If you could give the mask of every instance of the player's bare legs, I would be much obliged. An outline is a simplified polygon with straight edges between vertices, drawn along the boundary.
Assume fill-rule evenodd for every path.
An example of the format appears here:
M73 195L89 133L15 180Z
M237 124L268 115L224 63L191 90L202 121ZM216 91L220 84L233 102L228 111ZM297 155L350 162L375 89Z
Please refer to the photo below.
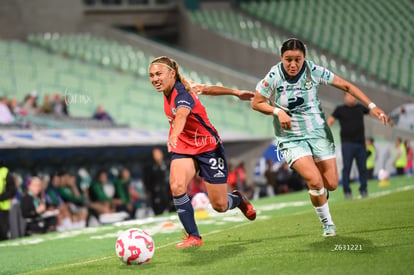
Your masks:
M223 212L227 211L228 207L228 199L227 188L227 184L213 184L205 182L205 184L210 202L214 210L218 212Z
M336 158L333 158L325 160L315 163L318 168L322 177L324 187L328 190L331 191L337 190L336 189L338 185L338 174L337 167Z
M233 208L238 207L245 216L250 220L255 220L256 216L256 211L254 207L242 193L236 190L231 193L227 193L227 184L223 183L224 184L212 184L206 182L206 186L209 198L213 208L218 212L224 212L228 210Z
M187 194L187 186L196 173L193 158L179 158L172 160L170 168L170 185L173 197L173 201L180 220L184 227L187 234L186 239L175 247L179 248L183 248L197 246L202 246L202 240L197 227L194 216L194 211L190 199Z
M320 190L324 188L323 180L320 172L314 161L312 156L305 156L295 161L292 166L302 177L306 182L310 191L314 190ZM310 198L314 206L317 207L324 205L327 201L325 196L314 195L310 192Z
M323 177L330 176L329 164L332 164L332 160L326 160L324 164L319 163L319 168L315 163L312 156L305 156L295 161L292 166L304 179L307 183L309 189L309 193L311 201L320 220L323 225L324 231L323 236L333 236L336 234L335 230L335 226L333 222L330 214L329 207L325 193L324 186L324 181ZM323 175L322 177L320 170L320 166L323 170ZM335 187L334 183L333 185L329 185L330 188ZM326 183L331 183L331 180Z
M196 170L194 166L194 162L192 158L181 158L172 160L170 168L170 186L173 196L178 196L183 194L187 192L188 185L195 175L196 174Z

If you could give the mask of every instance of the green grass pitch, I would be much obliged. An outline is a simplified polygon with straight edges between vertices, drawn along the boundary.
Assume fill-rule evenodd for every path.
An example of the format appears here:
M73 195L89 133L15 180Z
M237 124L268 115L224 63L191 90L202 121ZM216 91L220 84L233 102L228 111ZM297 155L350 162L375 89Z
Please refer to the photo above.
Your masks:
M413 274L414 268L414 178L400 177L391 179L389 186L379 187L378 181L369 181L369 197L365 199L344 200L341 186L331 194L329 201L332 215L337 227L337 237L323 238L320 223L311 205L306 191L253 201L258 211L258 218L253 223L244 218L238 210L232 210L225 214L212 214L210 218L197 220L204 240L204 245L200 248L177 250L175 246L182 236L181 228L175 214L160 217L154 220L145 220L129 225L110 225L68 232L34 236L0 243L0 274L121 274L128 273L151 274L358 274ZM152 233L156 248L153 259L147 265L137 266L123 265L115 255L115 244L117 232L130 227L139 227ZM355 195L359 184L351 184Z

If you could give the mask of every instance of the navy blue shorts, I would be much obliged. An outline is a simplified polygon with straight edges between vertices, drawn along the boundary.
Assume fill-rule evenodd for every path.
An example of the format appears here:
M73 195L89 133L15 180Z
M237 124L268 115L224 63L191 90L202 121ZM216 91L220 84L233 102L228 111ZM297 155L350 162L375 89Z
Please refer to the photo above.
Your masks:
M199 169L199 174L206 182L219 184L220 183L227 183L228 173L228 166L226 157L223 145L220 143L217 149L196 155L188 155L184 154L172 153L171 160L183 158L193 158L197 165L196 169Z

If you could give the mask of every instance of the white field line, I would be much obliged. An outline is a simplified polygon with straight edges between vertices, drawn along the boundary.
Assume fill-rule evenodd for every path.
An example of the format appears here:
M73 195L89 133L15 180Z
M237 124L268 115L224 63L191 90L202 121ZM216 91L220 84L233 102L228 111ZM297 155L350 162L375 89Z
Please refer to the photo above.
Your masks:
M20 273L23 274L29 274L46 272L55 271L69 267L82 266L97 262L106 260L109 259L117 257L115 256L107 256L99 258L76 263L66 264L49 268L42 269L30 271L25 273ZM216 234L224 232L222 231L230 230L250 224L251 223L245 222L247 223L239 224L235 225L226 229L220 230L215 230L208 233L203 234L203 236L213 235ZM168 247L176 244L178 242L171 242L161 246L157 246L157 250L160 249Z
M76 263L67 264L59 266L43 269L30 271L25 273L20 274L29 274L56 270L63 269L68 267L81 266L113 258L117 256L108 256ZM369 195L369 198L374 198L383 196L388 195L392 193L409 190L414 189L414 185L403 186L392 191L386 190L388 191L382 191L373 193ZM217 234L221 233L225 231L244 226L251 224L247 222L246 223L238 224L222 230L214 230L208 233L202 234L205 236ZM178 242L171 242L161 246L157 246L157 249L162 249L176 244ZM290 214L295 216L295 213ZM299 211L302 212L304 211Z

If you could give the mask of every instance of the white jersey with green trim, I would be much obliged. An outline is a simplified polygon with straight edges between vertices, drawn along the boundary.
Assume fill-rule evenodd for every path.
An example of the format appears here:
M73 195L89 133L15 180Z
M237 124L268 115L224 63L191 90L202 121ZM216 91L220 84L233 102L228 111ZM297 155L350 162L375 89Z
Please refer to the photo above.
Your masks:
M281 127L277 116L274 116L274 126L276 139L279 143L288 140L295 140L308 138L310 133L314 130L326 127L325 115L321 108L317 93L317 89L320 84L325 85L332 83L334 76L332 72L323 67L316 65L312 62L306 60L301 70L294 79L289 79L285 71L281 62L271 68L263 80L258 82L256 89L260 94L269 99L271 105L275 106L284 110L287 114L291 116L292 126L291 130L285 130Z

